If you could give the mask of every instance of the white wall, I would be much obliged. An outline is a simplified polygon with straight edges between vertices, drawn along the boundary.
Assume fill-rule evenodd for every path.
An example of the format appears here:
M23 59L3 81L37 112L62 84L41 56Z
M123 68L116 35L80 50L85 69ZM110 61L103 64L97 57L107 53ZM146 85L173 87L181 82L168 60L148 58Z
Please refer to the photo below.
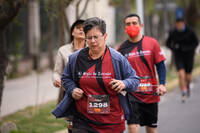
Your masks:
M108 35L107 40L107 44L109 45L113 45L115 42L115 8L109 6L108 0L90 0L88 4L88 5L87 9L85 13L82 17L82 19L86 19L92 17L98 17L104 20L106 23L107 28L106 28ZM75 20L75 7L76 1L75 1L68 7L66 11L70 22L70 26ZM84 6L84 2L86 2L87 1L83 1L82 3L81 1L80 9L79 9L81 12Z

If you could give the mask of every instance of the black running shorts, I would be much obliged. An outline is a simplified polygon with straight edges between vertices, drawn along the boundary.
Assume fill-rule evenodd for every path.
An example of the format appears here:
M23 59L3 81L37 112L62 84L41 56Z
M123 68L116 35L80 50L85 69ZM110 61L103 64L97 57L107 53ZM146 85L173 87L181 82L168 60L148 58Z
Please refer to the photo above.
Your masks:
M132 101L130 98L129 101L130 103L131 101L131 105L133 108L133 112L129 120L128 121L128 125L131 124L139 124L141 126L148 126L154 128L158 127L157 126L158 116L158 103L153 103L149 104L137 102L136 102L133 97Z
M176 51L175 53L174 51L175 62L176 68L177 70L184 69L186 73L191 73L193 68L194 60L194 56L195 52L194 51L182 52Z

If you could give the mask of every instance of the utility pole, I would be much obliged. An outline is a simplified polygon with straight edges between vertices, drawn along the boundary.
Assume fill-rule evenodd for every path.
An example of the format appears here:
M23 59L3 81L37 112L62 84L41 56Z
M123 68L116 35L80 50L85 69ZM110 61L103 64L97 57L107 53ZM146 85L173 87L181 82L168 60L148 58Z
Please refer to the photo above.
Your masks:
M144 24L144 9L143 4L144 6L143 1L144 0L136 0L136 11L139 16L140 16L142 24L143 22ZM145 29L144 31L145 28L143 23L143 30L142 28L141 32L143 35L144 33Z
M164 16L164 29L165 31L163 39L166 40L168 33L169 29L169 25L168 14L168 8L167 10L168 6L168 0L163 0L163 4Z

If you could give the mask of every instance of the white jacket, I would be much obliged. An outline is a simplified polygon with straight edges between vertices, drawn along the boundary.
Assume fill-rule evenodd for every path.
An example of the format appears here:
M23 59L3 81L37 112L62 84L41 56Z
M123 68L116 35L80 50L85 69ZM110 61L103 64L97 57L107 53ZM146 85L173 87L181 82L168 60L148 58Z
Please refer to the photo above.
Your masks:
M74 52L73 49L73 41L72 43L66 44L60 47L58 50L56 57L55 65L54 67L53 74L52 78L53 82L58 79L61 79L61 76L66 64L67 64L69 55L70 55Z

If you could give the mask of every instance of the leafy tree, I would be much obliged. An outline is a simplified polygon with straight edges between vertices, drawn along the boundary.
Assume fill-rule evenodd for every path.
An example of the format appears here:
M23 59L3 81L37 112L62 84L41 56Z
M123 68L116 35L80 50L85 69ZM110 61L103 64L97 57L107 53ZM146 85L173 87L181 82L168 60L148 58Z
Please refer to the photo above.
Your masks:
M123 22L123 18L130 13L131 13L132 10L134 6L132 5L134 5L134 1L132 0L110 0L110 2L109 0L110 4L116 8L116 38L117 40L115 41L119 41L119 42L126 39L126 35L124 31Z
M8 64L7 46L6 41L5 35L7 26L8 26L10 22L12 22L14 18L18 15L19 11L22 6L22 5L26 3L26 0L0 0L0 106L1 108L2 98L3 91L4 85L4 78L6 74L6 68Z

